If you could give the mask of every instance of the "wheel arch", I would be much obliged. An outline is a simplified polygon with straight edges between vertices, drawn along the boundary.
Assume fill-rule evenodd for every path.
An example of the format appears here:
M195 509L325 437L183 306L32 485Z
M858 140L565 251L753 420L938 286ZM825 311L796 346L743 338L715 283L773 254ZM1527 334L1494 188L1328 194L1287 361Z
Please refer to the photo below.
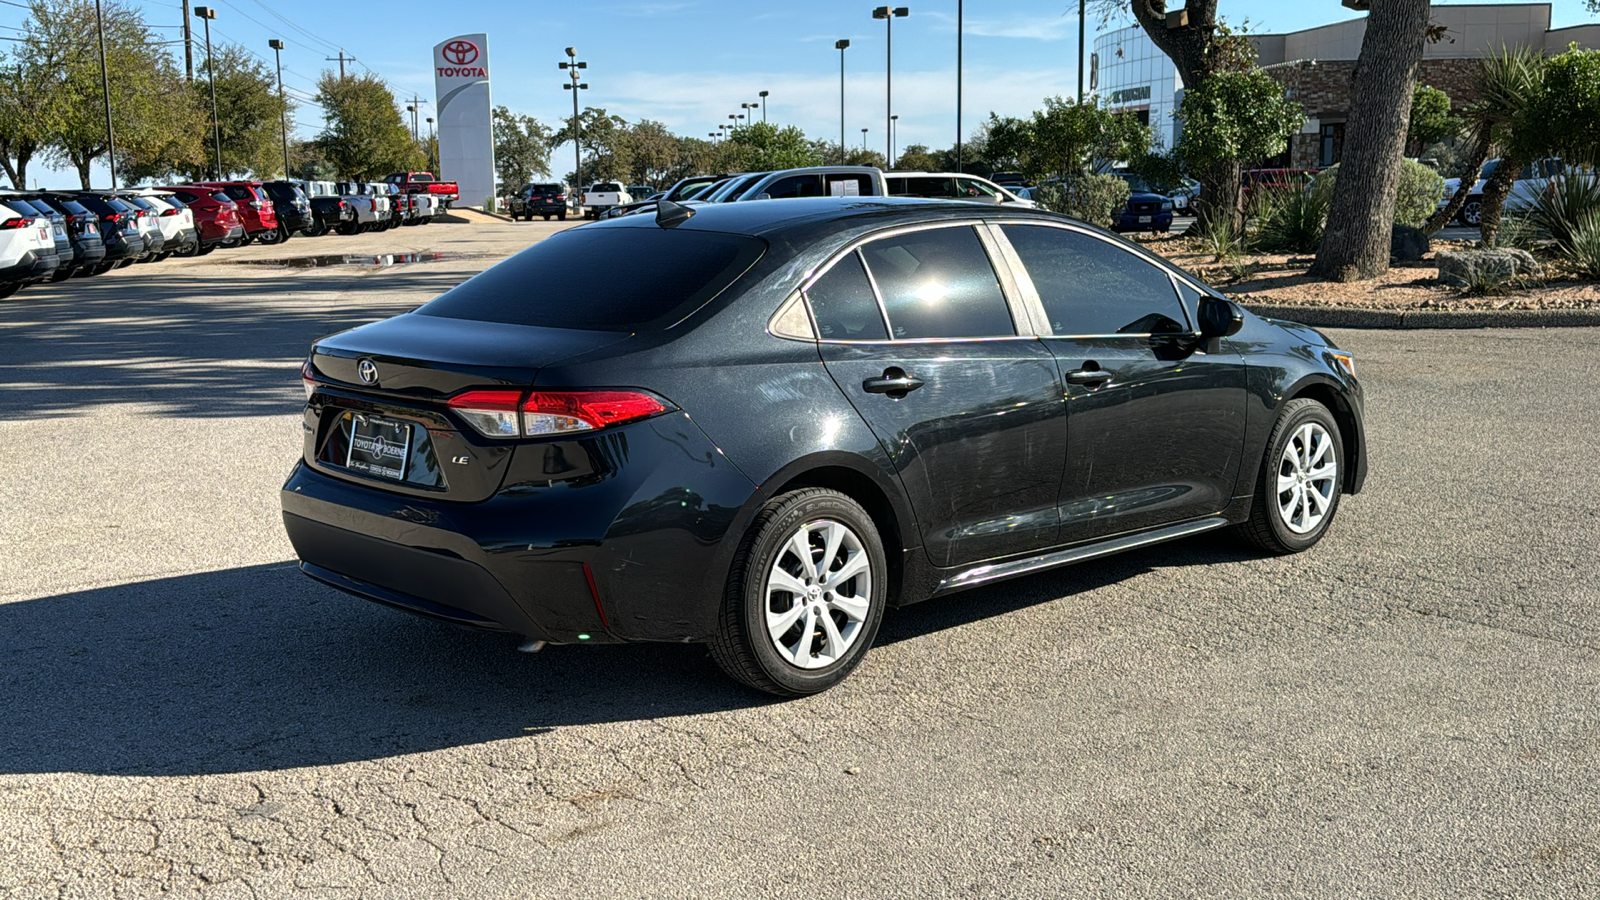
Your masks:
M1345 493L1356 493L1359 489L1357 473L1364 463L1359 421L1355 412L1344 395L1340 385L1325 377L1313 375L1303 379L1285 393L1283 404L1298 399L1312 399L1329 409L1339 427L1345 463L1341 487Z

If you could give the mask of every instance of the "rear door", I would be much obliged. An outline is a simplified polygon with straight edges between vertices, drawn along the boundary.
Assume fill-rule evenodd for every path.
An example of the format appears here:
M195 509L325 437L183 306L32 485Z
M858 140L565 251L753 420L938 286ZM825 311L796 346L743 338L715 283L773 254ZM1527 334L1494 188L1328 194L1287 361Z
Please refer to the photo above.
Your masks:
M1185 285L1186 299L1172 275L1113 240L1070 228L1039 224L1005 224L1000 230L1020 264L1019 287L1025 293L1036 293L1052 334L1043 340L1058 359L1068 414L1069 436L1060 500L1061 542L1077 542L1213 514L1223 509L1232 497L1243 450L1246 400L1244 360L1237 352L1206 354L1193 334L1198 292Z
M806 290L822 342L819 348L828 372L874 432L899 477L914 510L927 554L936 566L952 566L1039 549L1052 543L1057 533L1056 503L1066 442L1065 418L1054 358L1026 325L1026 313L1014 315L978 230L970 224L911 229L874 238L838 260Z

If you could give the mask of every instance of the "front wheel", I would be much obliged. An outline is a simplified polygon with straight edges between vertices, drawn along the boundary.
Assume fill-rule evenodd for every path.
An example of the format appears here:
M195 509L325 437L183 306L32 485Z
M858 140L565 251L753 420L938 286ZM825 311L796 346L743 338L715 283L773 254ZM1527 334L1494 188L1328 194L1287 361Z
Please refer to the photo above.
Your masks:
M1340 429L1331 412L1318 401L1302 398L1286 403L1270 436L1255 491L1249 519L1239 527L1243 537L1258 548L1274 554L1301 552L1316 544L1326 532L1338 510L1345 459Z
M1458 215L1459 222L1466 227L1478 227L1481 221L1482 203L1481 198L1469 198L1464 204Z
M757 690L784 696L801 696L821 692L846 678L871 646L882 619L887 593L887 567L882 543L872 519L860 505L844 494L824 488L808 488L782 495L769 502L755 518L734 561L723 599L716 635L709 647L714 660L729 676Z

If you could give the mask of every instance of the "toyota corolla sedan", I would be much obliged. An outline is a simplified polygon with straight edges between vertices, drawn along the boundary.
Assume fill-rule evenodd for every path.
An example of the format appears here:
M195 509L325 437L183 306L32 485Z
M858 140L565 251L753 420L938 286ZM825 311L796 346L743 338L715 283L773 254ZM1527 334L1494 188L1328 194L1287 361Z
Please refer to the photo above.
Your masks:
M1251 315L1183 271L1111 234L1049 212L908 199L823 198L659 209L557 233L409 313L318 340L305 364L304 451L281 492L285 524L305 574L354 595L462 626L517 634L528 651L552 642L703 641L725 672L755 689L782 695L814 694L844 679L871 646L886 608L1225 527L1269 554L1307 550L1328 531L1344 495L1361 490L1367 468L1362 395L1353 358L1313 329Z

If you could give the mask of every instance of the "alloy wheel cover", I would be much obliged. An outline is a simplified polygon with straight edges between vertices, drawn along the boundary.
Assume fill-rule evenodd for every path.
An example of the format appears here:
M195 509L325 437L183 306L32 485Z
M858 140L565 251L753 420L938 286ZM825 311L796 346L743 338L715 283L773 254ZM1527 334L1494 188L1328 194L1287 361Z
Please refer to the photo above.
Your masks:
M1275 506L1281 522L1294 534L1303 535L1315 530L1325 519L1332 507L1338 488L1338 467L1333 438L1323 426L1316 422L1306 422L1298 427L1284 447L1278 463Z
M800 526L785 540L771 566L763 586L763 613L768 639L781 658L800 669L821 669L842 659L857 642L871 609L874 572L867 552L858 535L845 524L823 518Z

